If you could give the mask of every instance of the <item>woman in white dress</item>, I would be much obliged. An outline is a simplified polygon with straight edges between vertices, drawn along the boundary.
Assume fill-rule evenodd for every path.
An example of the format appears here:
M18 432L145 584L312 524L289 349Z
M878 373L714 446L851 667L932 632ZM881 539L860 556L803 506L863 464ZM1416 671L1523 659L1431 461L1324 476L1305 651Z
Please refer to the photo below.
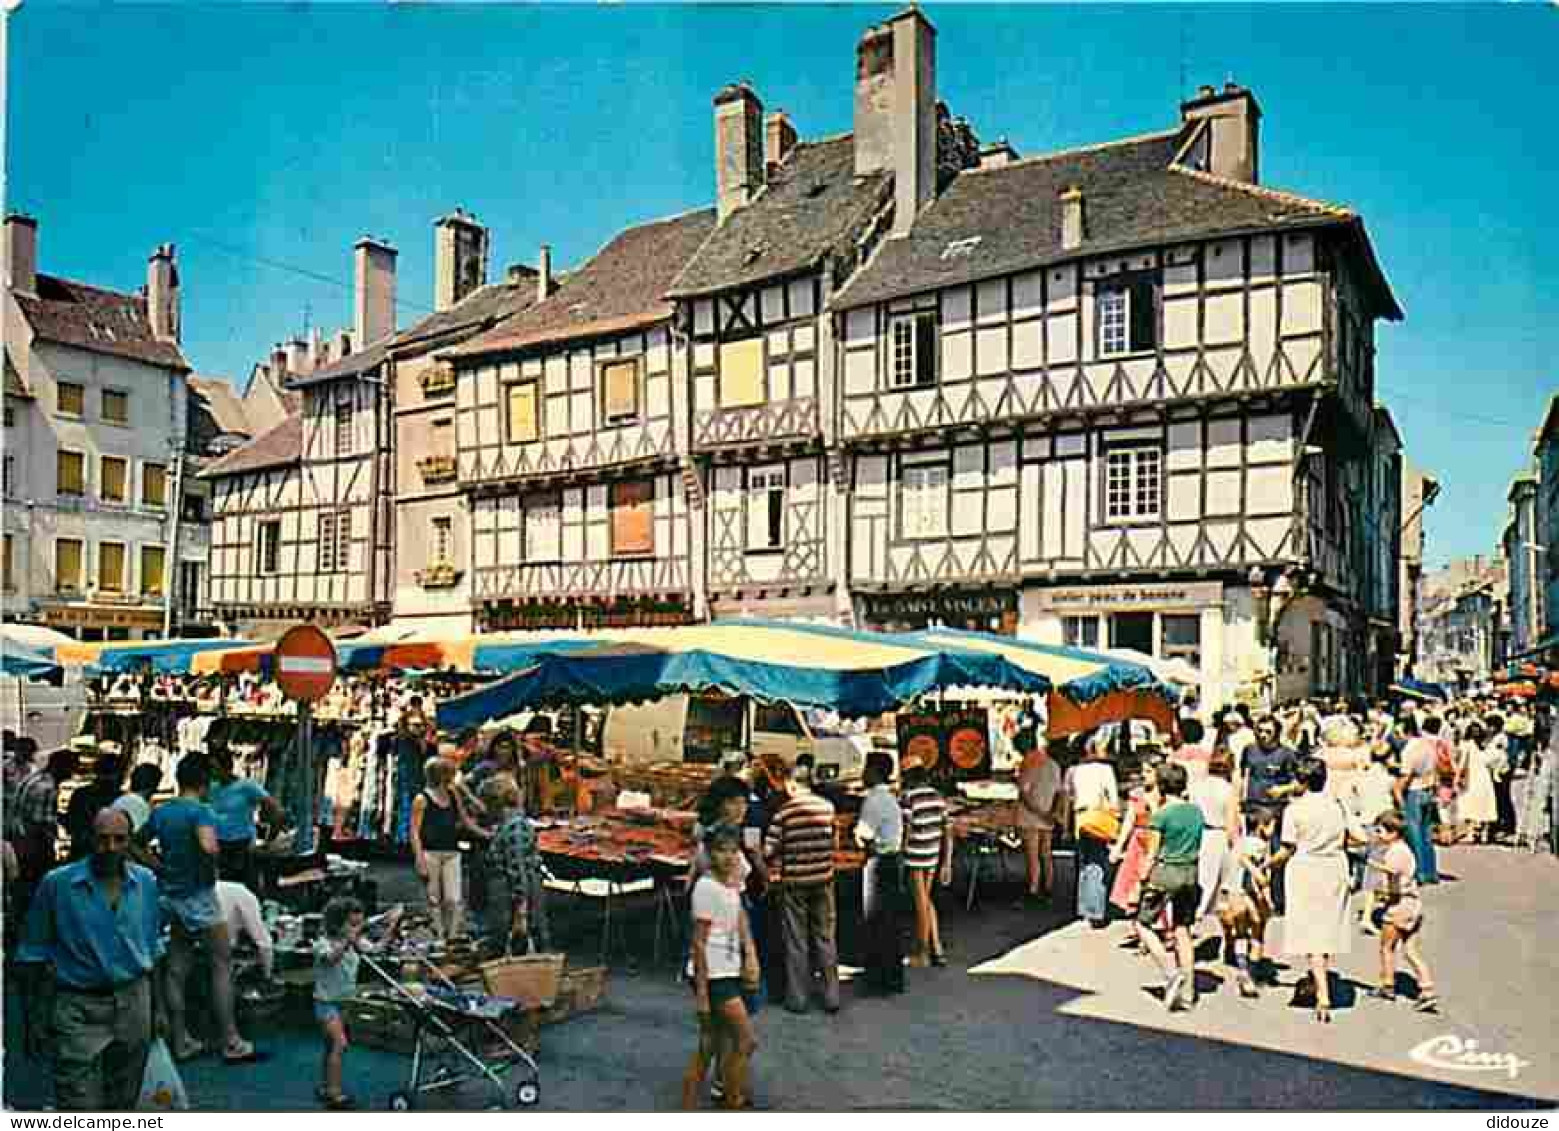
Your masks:
M1217 751L1209 758L1206 775L1195 780L1189 789L1189 800L1201 810L1204 820L1204 829L1198 856L1198 882L1200 893L1197 914L1197 923L1214 911L1216 898L1223 889L1230 861L1231 830L1238 830L1238 795L1232 783L1232 760L1225 751Z
M1316 1021L1331 1022L1329 971L1333 957L1350 951L1352 930L1349 918L1349 872L1345 851L1350 821L1342 802L1326 793L1327 765L1317 757L1300 758L1294 780L1306 790L1285 809L1281 831L1282 847L1273 859L1273 870L1285 866L1286 904L1282 932L1284 954L1307 957L1314 986Z
M1491 756L1497 750L1492 744L1486 745L1486 733L1481 723L1473 722L1467 726L1456 760L1458 775L1458 794L1455 817L1463 839L1475 842L1483 840L1497 818L1497 805L1490 765ZM1498 754L1503 759L1503 750Z

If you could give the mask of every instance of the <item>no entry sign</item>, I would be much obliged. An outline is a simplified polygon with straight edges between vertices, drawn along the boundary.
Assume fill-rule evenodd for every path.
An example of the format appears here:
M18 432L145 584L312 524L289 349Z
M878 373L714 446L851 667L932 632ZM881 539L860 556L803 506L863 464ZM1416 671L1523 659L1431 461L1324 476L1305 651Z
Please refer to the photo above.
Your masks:
M333 686L337 668L337 657L333 644L325 633L315 626L304 624L288 629L275 648L277 681L284 694L295 700L312 703L324 697Z

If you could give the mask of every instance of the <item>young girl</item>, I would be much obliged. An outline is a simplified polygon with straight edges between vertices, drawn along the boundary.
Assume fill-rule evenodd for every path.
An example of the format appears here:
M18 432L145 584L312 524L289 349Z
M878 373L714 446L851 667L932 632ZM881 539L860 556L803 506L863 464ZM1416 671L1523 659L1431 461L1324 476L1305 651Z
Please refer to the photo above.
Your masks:
M1130 924L1126 945L1142 950L1141 933L1134 918L1149 861L1147 853L1149 820L1160 804L1156 779L1157 764L1145 763L1142 770L1141 788L1133 791L1128 802L1126 819L1122 823L1120 833L1110 853L1111 862L1118 865L1114 882L1110 892L1110 902L1128 917Z
M1231 850L1231 864L1227 872L1217 913L1224 935L1224 956L1226 962L1232 957L1237 967L1237 982L1241 995L1252 999L1259 995L1253 970L1263 962L1266 928L1273 911L1268 867L1271 840L1276 821L1273 811L1261 809L1253 815L1250 833L1239 840Z
M365 925L363 906L355 899L340 897L331 901L323 911L324 935L314 943L314 1007L322 1038L321 1083L315 1094L331 1111L350 1110L356 1102L342 1092L343 1062L348 1040L340 1004L355 995L360 951L373 952L377 947L360 938ZM398 906L387 915L389 930L386 941L395 936L400 926L401 910Z
M705 840L712 871L699 877L692 892L693 935L690 968L699 1027L699 1045L685 1072L683 1083L683 1109L696 1110L707 1066L712 1059L723 1085L723 1105L730 1110L748 1106L747 1079L748 1063L757 1043L742 994L757 988L759 968L737 881L741 850L739 830L721 825L710 831Z
M1395 951L1399 945L1419 984L1419 996L1414 1009L1426 1013L1437 1013L1439 1004L1431 972L1422 954L1420 936L1423 920L1423 910L1415 874L1415 859L1404 839L1405 821L1397 812L1387 812L1376 820L1376 833L1385 846L1382 859L1370 865L1385 875L1384 887L1377 889L1373 918L1380 931L1380 983L1370 996L1386 1001L1395 1001Z

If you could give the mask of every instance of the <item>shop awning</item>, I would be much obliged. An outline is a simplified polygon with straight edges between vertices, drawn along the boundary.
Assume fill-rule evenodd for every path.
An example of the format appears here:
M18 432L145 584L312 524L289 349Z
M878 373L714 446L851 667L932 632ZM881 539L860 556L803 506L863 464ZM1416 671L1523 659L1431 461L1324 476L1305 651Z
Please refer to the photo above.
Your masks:
M53 659L64 665L89 667L104 673L134 672L147 667L159 674L198 674L226 670L245 670L239 667L226 668L220 667L220 657L230 654L236 655L257 650L246 641L227 639L181 640L120 642L72 642L56 645Z
M526 710L567 705L608 705L648 701L676 694L716 693L827 710L849 718L892 711L928 693L952 687L996 687L1027 694L1046 694L1051 681L1000 656L948 644L932 645L902 637L817 626L740 619L685 627L617 630L572 637L572 648L555 641L493 641L477 650L477 665L516 665L515 673L487 687L448 700L437 709L440 727L457 729Z
M1165 733L1173 729L1175 709L1182 695L1145 665L1128 663L1100 653L992 634L942 628L911 634L909 638L934 646L957 647L998 655L1051 683L1047 731L1053 737L1088 731L1106 722L1137 718L1152 720Z
M37 651L6 641L0 641L0 674L21 678L46 678L61 674L61 666Z
M1402 678L1390 686L1389 691L1394 694L1429 701L1449 701L1450 693L1440 684L1408 678Z

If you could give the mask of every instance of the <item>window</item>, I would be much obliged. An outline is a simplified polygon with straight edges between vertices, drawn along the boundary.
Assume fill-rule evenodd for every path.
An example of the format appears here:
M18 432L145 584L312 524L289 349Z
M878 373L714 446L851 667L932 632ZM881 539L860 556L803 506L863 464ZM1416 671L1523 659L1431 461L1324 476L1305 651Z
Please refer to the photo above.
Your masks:
M159 509L166 507L166 466L159 464L146 463L143 469L143 486L142 499L145 506Z
M81 383L57 382L56 393L56 410L59 414L80 417L84 416L85 390Z
M654 554L654 484L651 479L614 482L610 489L610 512L611 552L615 556Z
M1095 616L1065 616L1063 620L1063 643L1068 646L1086 648L1098 648L1100 641L1100 619Z
M605 363L600 369L603 401L603 420L606 425L618 425L637 421L640 414L638 401L639 385L639 364L637 358Z
M527 561L545 562L562 560L561 497L556 492L527 496L523 501L523 554ZM613 527L615 539L616 519L614 509Z
M336 515L332 512L321 512L317 517L317 573L334 573L337 569L335 558L336 540Z
M101 415L104 422L123 425L129 425L129 394L119 390L103 389L101 393Z
M432 519L432 540L430 564L437 565L453 565L454 559L452 517L440 516Z
M106 502L125 503L127 495L127 479L128 465L125 459L117 457L103 456L101 460L101 498Z
M748 550L772 550L784 547L786 472L784 465L764 468L753 468L748 471L746 500L747 514L747 537L746 546Z
M1107 521L1123 521L1158 518L1161 510L1161 452L1156 446L1111 449L1106 456L1105 493L1105 517Z
M85 494L85 459L83 453L62 450L57 453L57 491L59 495L81 496Z
M100 542L98 558L98 586L101 591L111 593L122 593L125 588L126 547L123 543L111 542Z
M795 711L790 705L785 703L769 704L756 703L754 707L753 732L801 738L806 737Z
M14 494L16 490L15 475L15 456L7 453L3 458L3 478L0 478L0 486L3 486L3 494L8 497Z
M1201 617L1196 614L1161 614L1160 619L1161 646L1160 655L1165 658L1182 658L1195 667L1200 667L1200 637Z
M59 592L80 590L82 584L83 562L83 542L78 539L57 539L55 545L55 589Z
M161 546L142 546L141 551L140 574L140 591L143 596L160 597L164 594L165 549Z
M200 562L180 562L179 571L179 580L178 601L183 619L194 620L198 618L200 605Z
M3 407L3 422L5 428L15 427L15 410L13 405L6 403Z
M539 440L538 411L538 387L536 382L531 381L510 385L507 390L507 438L509 443L527 443Z
M1096 293L1096 315L1098 339L1098 354L1103 357L1154 350L1157 344L1157 324L1153 274L1139 273L1099 284Z
M349 390L338 396L334 409L335 452L338 457L351 455L354 449L353 420L351 395Z
M911 539L944 537L948 534L949 470L945 463L903 466L902 471L901 500L901 533L904 538Z
M891 383L893 388L904 388L933 385L936 381L937 330L935 314L930 311L895 318L891 327L892 351Z
M736 408L760 405L766 400L765 366L763 341L760 337L721 344L719 355L719 403L721 408Z
M274 575L279 573L279 565L281 534L281 524L278 519L260 523L258 528L257 565L257 572L262 575Z
M3 534L3 581L0 581L4 591L9 592L14 589L13 568L13 540L11 534Z
M1148 655L1153 655L1154 612L1118 612L1110 616L1110 647L1128 649Z
M181 519L186 522L199 523L206 521L205 496L194 494L185 494L181 501Z

